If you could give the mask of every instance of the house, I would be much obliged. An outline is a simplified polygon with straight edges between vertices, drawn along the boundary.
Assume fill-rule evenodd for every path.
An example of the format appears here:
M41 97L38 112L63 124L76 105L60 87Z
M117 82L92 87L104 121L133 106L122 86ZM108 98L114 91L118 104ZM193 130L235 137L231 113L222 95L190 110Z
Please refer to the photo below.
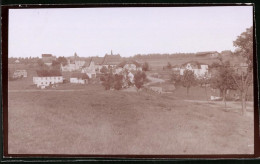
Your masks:
M63 83L63 77L61 76L47 76L45 77L33 77L33 84L36 84L38 88L39 87L42 88L42 89L48 86L60 83Z
M25 70L16 70L13 75L13 78L18 78L27 77L27 71Z
M88 83L88 79L89 77L84 73L73 73L70 78L70 83L81 84L87 84Z
M113 68L115 68L118 64L122 62L122 59L120 55L119 54L115 55L114 56L111 50L111 55L106 54L104 57L102 62L101 65L106 67L109 68L109 66Z
M193 71L196 77L199 78L204 76L204 75L208 74L208 66L207 64L203 64L196 61L190 61L192 62L188 62L181 65L180 70L180 75L183 75L185 70L189 70Z
M121 74L123 70L124 69L120 67L115 69L114 70L114 74Z
M173 67L172 65L172 69L171 67L172 71L180 71L180 67L182 66L179 65L174 65Z
M52 61L56 59L56 57L51 54L42 54L42 60L45 65L50 66L52 65Z
M80 57L75 53L73 57L68 57L68 64L64 66L62 64L61 67L62 72L69 72L76 71L82 69L86 62L84 60L80 59Z
M94 59L91 58L91 59L88 65L87 66L86 62L81 71L81 73L83 73L87 74L89 78L95 78L98 72L99 74L100 72L101 67L100 65L96 65Z
M129 63L125 64L126 65L122 68L125 69L126 69L130 71L142 71L142 67L139 65L132 63Z
M116 66L119 68L122 68L123 70L134 71L142 71L141 63L140 65L138 62L134 61L124 61L120 63Z

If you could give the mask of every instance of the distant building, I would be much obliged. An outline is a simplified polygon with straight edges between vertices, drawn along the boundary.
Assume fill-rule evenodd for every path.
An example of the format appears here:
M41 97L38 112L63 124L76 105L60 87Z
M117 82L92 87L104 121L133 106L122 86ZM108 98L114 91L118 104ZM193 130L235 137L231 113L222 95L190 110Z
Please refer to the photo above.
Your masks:
M202 77L206 74L208 73L208 66L207 64L203 64L195 61L190 61L192 62L183 63L185 64L181 65L180 70L180 75L183 75L185 70L189 70L193 71L196 77L198 78Z
M16 70L13 75L13 78L18 78L27 77L27 71L25 70Z
M173 70L171 71L180 71L181 67L180 65L175 65L174 66L173 65L171 69Z
M52 65L52 61L56 59L56 57L51 54L42 54L42 59L44 64L48 66L51 66Z
M113 55L112 51L111 50L111 55L106 54L101 64L101 65L106 67L108 68L109 66L113 68L117 66L121 61L122 63L122 59L120 55L119 54L117 55Z
M81 71L81 73L83 73L87 74L89 78L95 78L97 73L99 73L101 68L100 68L101 66L100 65L96 65L94 61L93 59L92 61L92 57L88 65L86 64L84 65Z
M71 77L70 78L70 83L81 84L87 84L88 82L88 76L86 74L82 73L73 73Z
M15 60L16 65L17 64L21 62L17 59L18 60Z
M124 64L126 65L122 68L125 69L126 69L130 71L142 71L142 67L139 65L131 63L126 63L128 64Z
M38 86L36 87L44 88L51 85L52 83L52 85L60 83L63 83L63 77L61 76L54 76L50 77L33 77L33 84L35 84Z
M197 51L196 56L201 57L205 57L216 58L220 56L220 54L216 51L207 51L203 52L198 52Z
M64 66L62 64L61 67L62 72L69 72L76 71L82 69L85 63L86 63L85 61L80 59L78 55L75 53L73 57L70 57L66 60L68 60L68 64Z

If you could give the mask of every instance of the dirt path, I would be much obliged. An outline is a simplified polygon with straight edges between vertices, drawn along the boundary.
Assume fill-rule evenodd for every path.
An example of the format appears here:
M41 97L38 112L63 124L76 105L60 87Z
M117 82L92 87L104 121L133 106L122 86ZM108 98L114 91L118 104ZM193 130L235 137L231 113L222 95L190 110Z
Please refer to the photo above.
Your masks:
M150 82L145 84L145 86L146 86L156 83L162 83L166 81L162 79L149 76L147 76L147 79L151 80L150 81Z

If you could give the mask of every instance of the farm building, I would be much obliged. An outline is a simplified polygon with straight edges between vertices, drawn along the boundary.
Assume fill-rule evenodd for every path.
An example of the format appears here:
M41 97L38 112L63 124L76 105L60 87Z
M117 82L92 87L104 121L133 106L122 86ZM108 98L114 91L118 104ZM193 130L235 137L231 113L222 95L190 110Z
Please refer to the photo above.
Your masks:
M27 77L27 71L25 70L16 70L13 75L13 78L18 78Z
M51 54L42 54L42 59L44 64L48 66L51 66L52 65L52 61L56 59L56 57Z
M61 76L50 76L46 77L33 77L33 84L36 84L38 88L39 87L44 88L51 85L52 83L52 85L54 84L63 83L63 77Z
M190 61L192 62L183 63L185 64L181 65L180 70L180 75L183 75L185 70L189 70L193 71L195 75L197 78L202 77L206 74L208 73L208 65L206 64L202 64L198 62L194 61Z
M88 83L88 79L89 77L84 73L73 73L71 77L70 78L70 83L81 84L87 84Z

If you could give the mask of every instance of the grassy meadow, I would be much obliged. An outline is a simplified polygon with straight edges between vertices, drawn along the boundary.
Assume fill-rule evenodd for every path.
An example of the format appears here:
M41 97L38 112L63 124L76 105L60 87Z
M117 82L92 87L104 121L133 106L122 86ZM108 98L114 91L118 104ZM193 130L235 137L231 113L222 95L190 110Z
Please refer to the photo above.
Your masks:
M9 90L8 97L8 123L9 127L8 150L10 154L242 154L253 153L253 121L252 117L245 117L239 114L240 106L233 106L229 111L225 110L222 102L211 102L186 100L182 98L178 98L176 94L164 94L148 93L144 91L136 92L110 91L105 91L101 85L91 84L83 87L74 88L74 90L33 90L29 93L28 90Z

